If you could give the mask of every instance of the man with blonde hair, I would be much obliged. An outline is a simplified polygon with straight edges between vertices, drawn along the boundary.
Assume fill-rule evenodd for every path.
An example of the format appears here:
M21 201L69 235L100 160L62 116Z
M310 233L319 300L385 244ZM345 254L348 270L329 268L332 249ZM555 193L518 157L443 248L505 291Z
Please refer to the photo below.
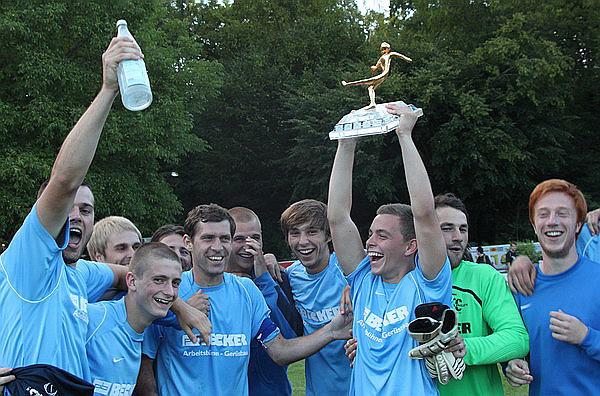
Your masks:
M121 265L128 265L134 253L142 244L142 236L139 230L129 219L119 216L109 216L97 222L94 226L93 232L87 246L88 252L91 259L95 261Z

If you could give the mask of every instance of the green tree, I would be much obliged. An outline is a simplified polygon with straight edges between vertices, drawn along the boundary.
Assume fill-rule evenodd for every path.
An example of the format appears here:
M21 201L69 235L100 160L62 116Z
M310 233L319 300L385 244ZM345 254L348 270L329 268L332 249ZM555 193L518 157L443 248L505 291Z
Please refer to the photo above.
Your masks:
M166 179L166 171L177 165L184 155L205 151L205 142L192 133L193 118L205 109L209 100L217 95L221 84L222 68L218 63L204 60L200 57L202 45L191 37L187 28L189 24L177 9L156 0L128 2L102 0L83 3L68 1L33 1L24 3L2 2L0 10L0 182L3 187L0 192L0 236L10 238L33 203L39 183L48 177L55 156L64 138L96 94L101 82L101 55L115 33L115 22L119 19L126 19L132 32L143 49L155 100L149 109L136 113L125 110L118 99L114 104L88 177L93 186L97 204L97 219L109 214L125 215L139 225L145 235L161 224L172 221L181 213L181 206Z
M223 87L219 96L196 121L195 132L209 143L211 150L201 156L189 156L182 179L189 180L178 191L186 208L205 202L216 202L227 207L240 205L252 208L261 216L267 247L278 252L285 252L277 223L280 214L292 200L310 197L326 199L326 182L334 147L327 137L328 130L347 109L340 105L337 93L341 91L341 70L354 61L365 36L360 15L352 2L329 0L292 1L262 0L237 0L230 4L221 5L214 3L194 7L192 31L204 45L206 57L223 64L225 72ZM297 140L306 135L317 136L319 149L312 152L300 148ZM318 183L310 190L304 187L311 184L312 174Z

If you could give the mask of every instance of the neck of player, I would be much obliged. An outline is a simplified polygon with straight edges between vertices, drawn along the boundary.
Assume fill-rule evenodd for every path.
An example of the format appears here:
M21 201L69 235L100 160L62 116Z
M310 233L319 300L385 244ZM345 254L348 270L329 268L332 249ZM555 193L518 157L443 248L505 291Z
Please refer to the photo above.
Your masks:
M548 275L553 275L561 273L571 268L577 261L579 257L576 251L575 243L573 244L566 255L563 257L555 257L546 253L547 252L543 251L542 252L543 261L540 267L543 274Z

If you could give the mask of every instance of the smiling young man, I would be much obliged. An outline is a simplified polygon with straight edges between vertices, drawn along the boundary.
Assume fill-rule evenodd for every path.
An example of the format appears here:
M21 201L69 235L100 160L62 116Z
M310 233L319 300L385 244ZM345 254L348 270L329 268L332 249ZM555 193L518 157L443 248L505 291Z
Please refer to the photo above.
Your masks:
M152 325L144 340L143 351L150 359L157 359L157 389L159 395L188 395L192 394L229 395L248 395L248 380L247 376L251 341L254 337L260 342L274 362L283 365L299 360L316 352L331 341L349 338L350 317L339 315L320 330L308 336L287 340L283 338L279 329L269 317L269 309L261 293L250 279L224 273L232 248L232 238L236 229L235 222L226 209L214 204L198 206L190 211L184 226L186 233L190 236L194 266L191 271L183 273L179 291L181 299L187 299L200 292L207 294L210 299L210 315L213 330L210 345L192 342L183 332L170 328L163 328ZM146 371L144 383L153 377Z
M168 224L160 227L155 231L151 238L151 242L160 242L165 244L171 248L178 256L181 262L183 271L187 271L191 269L193 264L192 263L191 253L187 241L187 237L183 228L181 225Z
M126 290L126 268L96 263L80 259L93 226L94 200L91 190L83 181L94 156L103 127L119 90L116 70L119 62L129 59L134 60L143 58L140 47L131 38L121 37L112 40L102 57L102 86L97 96L66 137L55 160L49 181L41 187L38 199L9 245L0 257L0 317L12 320L0 320L0 367L13 368L35 364L49 364L67 371L80 378L89 379L89 368L85 351L85 343L88 320L87 305L100 297L110 285ZM202 327L199 322L207 319L184 304L181 308L189 323Z
M311 334L326 325L338 314L340 297L347 283L338 265L336 254L330 254L329 245L331 237L327 220L327 206L323 203L309 198L293 204L284 211L280 221L283 233L292 252L298 260L285 270L289 278L295 302L304 324L304 334ZM340 341L332 343L307 359L305 364L306 392L308 396L347 394L349 387L351 370L343 349L344 342Z
M451 270L446 253L446 248L434 206L434 200L427 172L410 135L418 117L407 106L387 105L390 113L400 116L399 125L396 131L400 145L411 205L391 204L380 207L371 225L365 251L358 229L350 216L352 201L352 172L356 139L339 140L330 180L328 216L335 250L341 266L350 286L355 315L353 333L359 344L352 372L350 395L429 395L439 393L422 360L409 359L409 351L418 345L407 332L409 322L415 318L414 310L417 305L429 302L439 302L451 306Z
M88 252L91 259L95 261L120 265L125 266L129 265L134 253L142 245L142 236L139 230L129 219L119 216L110 216L101 220L96 223L90 239L87 245Z
M12 319L0 321L0 366L16 367L39 363L51 364L84 379L90 378L84 345L88 319L87 312L88 301L94 301L110 286L120 281L124 289L124 271L118 276L107 266L78 260L85 246L84 239L91 232L93 224L93 196L89 187L82 184L92 160L105 122L118 90L116 71L118 63L125 59L140 59L143 54L132 39L114 38L103 56L103 75L102 88L92 103L65 139L55 161L50 179L21 227L0 259L0 317Z
M271 265L275 268L279 268L275 258L272 254L263 255L262 234L262 229L260 220L254 211L244 207L235 207L228 210L237 225L232 242L232 248L226 272L252 279L263 295L270 311L269 317L278 327L286 339L294 338L303 334L302 321L295 306L287 274L283 271L279 280L274 280L269 273L267 266ZM259 341L252 338L248 371L249 396L259 396L264 395L283 396L292 394L291 385L287 376L287 366L281 366L275 363L270 357Z
M469 231L467 210L462 201L451 193L436 196L434 201L452 270L452 288L453 306L458 315L460 333L464 339L468 352L464 358L467 367L461 381L452 380L446 385L438 385L441 396L465 395L480 396L500 396L504 394L501 378L498 370L497 363L524 356L529 351L529 339L516 305L503 277L492 267L463 260L464 253L468 247Z
M154 321L165 317L178 295L178 290L181 279L181 265L178 257L170 248L161 243L149 243L139 248L132 257L127 276L128 293L120 300L96 303L88 306L89 321L86 344L86 349L91 375L91 381L95 386L95 395L131 395L135 386L140 367L142 342L145 329Z
M543 262L537 267L535 293L529 297L517 293L515 298L530 336L530 362L519 359L510 361L506 371L509 382L514 386L529 384L529 395L595 395L600 387L600 293L598 286L600 275L600 264L578 255L576 248L576 238L585 220L587 208L584 196L576 186L564 180L552 179L538 184L529 197L529 217L542 249Z

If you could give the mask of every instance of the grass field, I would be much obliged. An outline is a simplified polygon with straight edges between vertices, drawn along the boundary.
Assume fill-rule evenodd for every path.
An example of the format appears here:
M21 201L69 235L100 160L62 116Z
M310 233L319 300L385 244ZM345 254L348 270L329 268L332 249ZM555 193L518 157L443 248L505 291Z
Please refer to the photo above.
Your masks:
M305 396L305 386L304 365L304 361L301 361L294 364L290 365L288 371L288 375L292 383L293 389L293 396ZM504 392L506 396L527 396L527 387L523 387L515 388L507 384L505 380L503 375L501 375L503 380Z

